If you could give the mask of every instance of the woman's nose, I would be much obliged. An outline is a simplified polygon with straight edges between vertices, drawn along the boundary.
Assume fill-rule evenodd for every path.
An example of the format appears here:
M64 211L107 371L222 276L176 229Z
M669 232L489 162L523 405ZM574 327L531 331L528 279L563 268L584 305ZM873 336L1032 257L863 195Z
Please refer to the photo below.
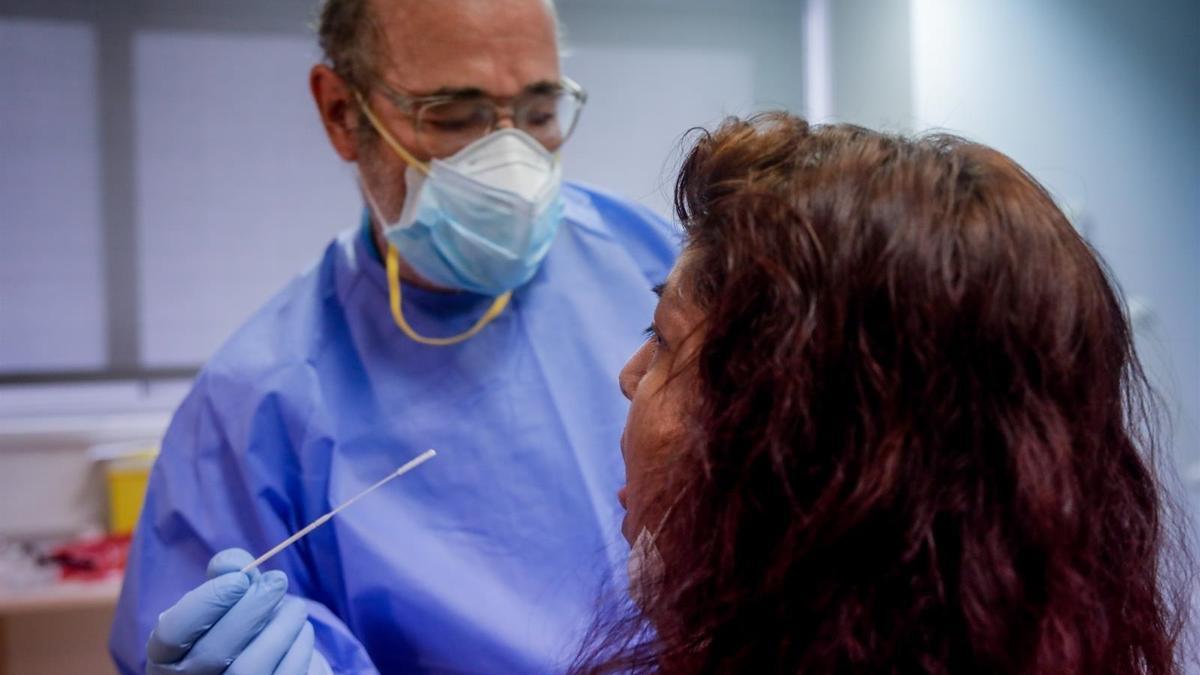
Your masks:
M621 372L618 378L619 385L621 392L625 398L631 401L636 391L637 377L631 371L630 364L627 363L625 368Z
M644 357L650 342L647 342L632 355L623 368L618 377L618 382L622 393L628 400L632 401L641 378L645 374Z

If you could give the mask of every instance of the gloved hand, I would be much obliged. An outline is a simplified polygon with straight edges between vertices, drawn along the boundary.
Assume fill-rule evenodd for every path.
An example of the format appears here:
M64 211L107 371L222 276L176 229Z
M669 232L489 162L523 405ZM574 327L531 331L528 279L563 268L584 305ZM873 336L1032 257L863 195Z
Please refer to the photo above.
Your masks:
M331 673L327 662L314 648L314 633L304 601L294 596L286 596L287 576L279 571L241 573L240 569L254 559L242 549L225 549L210 559L207 571L209 580L186 594L173 606L162 614L147 644L147 675L181 674L282 675L314 675Z

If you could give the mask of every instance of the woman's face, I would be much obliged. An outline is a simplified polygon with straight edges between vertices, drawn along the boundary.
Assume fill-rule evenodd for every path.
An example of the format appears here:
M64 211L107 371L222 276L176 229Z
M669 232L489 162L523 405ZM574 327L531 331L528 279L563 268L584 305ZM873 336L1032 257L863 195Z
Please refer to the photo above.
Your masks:
M626 485L618 492L618 499L627 512L622 524L622 535L632 544L644 526L654 533L663 515L662 499L656 500L671 456L682 439L685 416L695 388L695 352L702 339L700 311L689 301L685 292L684 270L688 256L685 252L662 287L657 289L660 299L655 312L648 339L628 361L619 376L620 390L631 403L621 442L621 449L625 465Z

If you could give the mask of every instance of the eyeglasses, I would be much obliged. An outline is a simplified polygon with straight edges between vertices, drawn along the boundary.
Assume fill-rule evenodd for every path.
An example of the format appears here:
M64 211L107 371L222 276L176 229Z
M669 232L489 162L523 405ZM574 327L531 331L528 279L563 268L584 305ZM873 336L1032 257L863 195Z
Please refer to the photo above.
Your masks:
M569 137L574 130L587 97L586 92L571 79L564 77L559 83L534 86L501 104L496 99L477 93L419 96L406 95L378 82L377 90L397 108L413 119L417 144L432 157L444 157L452 155L476 140L494 131L502 117L510 118L515 127L529 134L549 150L557 150Z

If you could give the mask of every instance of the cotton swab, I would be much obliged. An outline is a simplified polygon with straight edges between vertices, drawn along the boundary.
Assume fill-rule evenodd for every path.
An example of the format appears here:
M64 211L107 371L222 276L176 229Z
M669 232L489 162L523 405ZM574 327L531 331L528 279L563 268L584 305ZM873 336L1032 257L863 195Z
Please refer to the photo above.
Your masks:
M262 555L258 558L241 569L243 573L249 572L267 561L329 520L344 509L394 479L408 472L437 455L436 450L430 449L401 466L395 471L351 498L325 515L321 516Z

